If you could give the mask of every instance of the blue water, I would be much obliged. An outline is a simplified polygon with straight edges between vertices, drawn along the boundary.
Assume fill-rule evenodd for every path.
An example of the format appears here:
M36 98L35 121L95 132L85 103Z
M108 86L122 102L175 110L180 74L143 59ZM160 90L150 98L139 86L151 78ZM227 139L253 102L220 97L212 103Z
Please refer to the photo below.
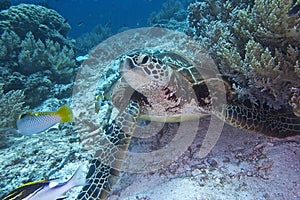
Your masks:
M111 28L112 32L117 32L120 28L125 27L133 28L142 27L148 26L147 21L151 13L154 11L158 12L161 8L162 4L166 1L162 0L101 0L50 0L46 1L30 0L11 0L12 4L15 5L23 3L46 4L48 8L51 8L55 10L65 18L67 19L72 28L69 34L70 37L75 38L86 32L91 31L96 25L100 25L105 26Z

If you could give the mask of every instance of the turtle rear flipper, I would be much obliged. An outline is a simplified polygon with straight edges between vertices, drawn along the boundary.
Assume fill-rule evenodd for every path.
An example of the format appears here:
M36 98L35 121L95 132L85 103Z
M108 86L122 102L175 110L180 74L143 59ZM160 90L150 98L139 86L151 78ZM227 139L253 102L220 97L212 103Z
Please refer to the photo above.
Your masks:
M226 105L222 113L217 114L222 118L229 124L241 129L249 130L269 136L281 138L296 135L300 135L300 117L295 116L291 113L284 113L276 112L275 110L258 108L258 107L253 105L249 107L242 105Z
M94 157L90 163L90 167L86 178L87 182L87 186L84 186L77 198L79 200L101 200L106 199L113 186L116 182L118 178L119 173L121 169L123 161L125 158L128 147L139 117L139 105L135 102L131 101L127 108L116 117L110 125L107 125L105 130L98 143L99 147Z

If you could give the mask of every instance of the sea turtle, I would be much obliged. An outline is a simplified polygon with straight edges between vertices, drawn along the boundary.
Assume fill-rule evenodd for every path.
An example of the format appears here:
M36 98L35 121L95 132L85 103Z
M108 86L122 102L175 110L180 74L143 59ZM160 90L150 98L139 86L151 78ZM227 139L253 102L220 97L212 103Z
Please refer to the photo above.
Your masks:
M207 75L191 61L179 53L172 52L164 50L155 50L151 51L143 49L132 51L121 57L119 66L120 76L112 86L106 89L104 96L112 102L113 106L118 108L118 110L124 110L132 100L140 105L140 114L139 119L146 120L168 122L178 122L191 119L195 119L212 114L216 115L230 124L238 128L254 131L266 135L276 137L285 137L300 134L300 118L294 115L292 111L282 110L278 111L268 107L254 104L247 100L240 100L231 94L233 93L229 83L217 75Z
M77 199L105 199L109 193L116 180L132 135L138 120L147 120L169 122L178 122L198 118L209 115L215 115L229 124L241 129L245 129L266 135L276 137L286 137L300 134L300 118L287 111L276 111L261 105L250 104L250 101L236 99L233 95L229 84L224 80L219 77L206 77L201 74L194 63L179 53L172 52L164 50L152 50L138 49L122 55L118 60L119 64L119 73L114 81L106 88L97 92L96 97L96 107L101 106L101 102L108 101L112 108L117 108L121 112L111 122L104 125L103 131L106 138L106 142L101 142L101 148L97 152L95 158L92 162L87 177L88 183L82 190ZM111 109L107 109L110 110L106 116L108 119L112 118Z

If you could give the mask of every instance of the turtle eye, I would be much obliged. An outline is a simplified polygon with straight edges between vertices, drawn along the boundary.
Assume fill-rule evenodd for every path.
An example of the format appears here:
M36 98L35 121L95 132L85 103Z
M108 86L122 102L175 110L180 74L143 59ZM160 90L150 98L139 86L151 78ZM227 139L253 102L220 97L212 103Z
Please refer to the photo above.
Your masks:
M147 55L143 57L141 64L146 64L148 62L149 58L149 56Z

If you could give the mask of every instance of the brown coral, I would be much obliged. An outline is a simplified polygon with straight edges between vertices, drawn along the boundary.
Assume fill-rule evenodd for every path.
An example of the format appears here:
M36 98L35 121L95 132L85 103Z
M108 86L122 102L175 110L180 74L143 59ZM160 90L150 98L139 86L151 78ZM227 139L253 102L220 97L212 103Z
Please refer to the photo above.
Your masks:
M210 12L214 9L210 1L198 2L190 5L188 18L192 35L198 39L200 43L207 47L217 63L220 70L223 74L225 78L229 80L235 90L236 98L241 100L248 99L254 103L264 104L276 109L284 108L290 110L289 102L292 97L291 87L299 88L300 82L300 50L300 34L299 30L300 24L300 11L294 13L290 11L297 6L299 6L299 1L287 0L283 1L279 0L258 0L248 1L240 0L232 1L220 0L213 2L220 7L220 13Z

